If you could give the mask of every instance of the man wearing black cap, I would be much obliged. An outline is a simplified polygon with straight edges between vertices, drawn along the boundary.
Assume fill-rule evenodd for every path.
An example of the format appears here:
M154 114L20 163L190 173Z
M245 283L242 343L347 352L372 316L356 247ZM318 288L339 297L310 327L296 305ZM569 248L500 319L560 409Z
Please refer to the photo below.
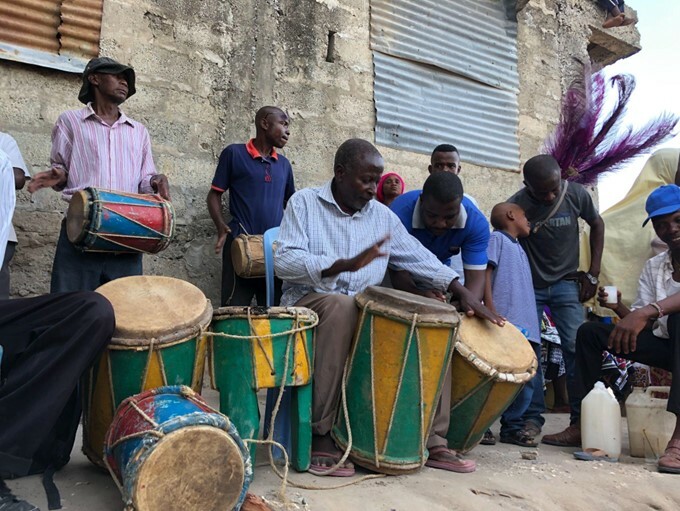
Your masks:
M36 174L28 188L31 193L47 186L62 192L62 198L68 202L74 193L88 187L100 188L132 193L157 193L169 200L169 187L167 177L156 172L151 151L150 137L144 126L126 116L118 106L136 92L134 69L107 57L90 59L83 74L83 82L78 98L86 107L79 110L66 111L59 116L52 132L51 170ZM62 224L52 271L51 292L92 290L113 279L142 273L142 254L91 253L78 251L67 238L65 224Z
M668 250L648 260L640 277L637 297L630 310L621 302L621 292L617 293L617 303L608 303L604 288L600 288L598 298L600 305L611 309L622 319L615 325L596 322L585 322L578 330L576 341L577 406L572 407L570 429L578 431L578 439L572 445L580 446L580 402L600 378L603 351L607 350L615 355L655 367L663 368L674 373L667 406L669 412L680 417L680 378L676 377L680 372L680 187L673 184L661 186L651 193L646 202L646 209L648 216L643 225L651 220L657 236L668 245ZM677 419L675 430L663 456L658 459L658 468L660 472L680 474L680 423Z

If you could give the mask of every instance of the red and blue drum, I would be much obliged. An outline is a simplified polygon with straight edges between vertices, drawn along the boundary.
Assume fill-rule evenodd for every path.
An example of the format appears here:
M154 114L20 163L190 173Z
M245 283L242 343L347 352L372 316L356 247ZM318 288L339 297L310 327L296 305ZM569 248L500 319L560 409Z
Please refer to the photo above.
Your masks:
M141 253L157 253L168 246L174 230L174 211L171 203L156 195L145 195L119 192L94 188L87 188L74 194L68 207L66 225L68 239L80 250L88 252Z
M106 438L104 454L108 468L121 490L126 509L139 511L240 510L253 476L249 453L230 420L208 406L202 398L184 385L157 388L128 398L120 404Z

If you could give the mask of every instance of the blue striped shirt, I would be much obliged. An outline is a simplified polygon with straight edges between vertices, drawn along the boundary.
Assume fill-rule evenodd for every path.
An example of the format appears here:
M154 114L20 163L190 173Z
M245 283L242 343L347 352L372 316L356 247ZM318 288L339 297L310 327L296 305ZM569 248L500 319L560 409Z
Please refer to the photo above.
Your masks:
M309 292L343 294L352 296L363 291L369 286L378 285L382 282L388 266L410 272L416 282L429 288L445 291L458 274L449 267L444 265L416 239L409 234L397 216L387 207L375 200L371 200L363 209L351 215L342 211L332 195L331 180L319 188L308 188L295 193L288 202L281 225L277 242L274 261L276 275L284 281L281 305L292 306ZM356 272L342 272L331 277L322 278L321 273L332 266L338 259L350 259L383 239L390 236L380 249L389 256L377 258Z

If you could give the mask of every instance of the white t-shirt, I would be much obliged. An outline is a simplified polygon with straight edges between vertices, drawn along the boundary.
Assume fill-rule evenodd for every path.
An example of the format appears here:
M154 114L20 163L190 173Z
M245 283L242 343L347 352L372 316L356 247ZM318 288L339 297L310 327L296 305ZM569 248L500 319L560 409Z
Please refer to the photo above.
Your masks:
M12 167L21 169L26 177L30 178L31 177L27 169L27 167L16 142L13 137L6 133L0 132L0 149L6 154L9 159L11 166ZM10 232L8 237L8 241L17 242L16 234L12 225L10 223ZM1 258L0 263L1 265L2 259Z
M7 155L1 148L0 150L0 263L4 260L4 256L6 247L16 200L14 175L13 168Z

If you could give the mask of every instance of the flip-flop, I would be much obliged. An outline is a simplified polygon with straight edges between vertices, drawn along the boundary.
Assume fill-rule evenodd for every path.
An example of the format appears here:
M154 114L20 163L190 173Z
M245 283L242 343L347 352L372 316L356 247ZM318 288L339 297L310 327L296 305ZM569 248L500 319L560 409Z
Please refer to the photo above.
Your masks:
M425 465L431 468L441 469L457 473L470 473L476 471L476 462L473 460L464 460L457 452L442 446L430 449L430 456L426 462ZM431 458L431 454L436 454L443 451L447 451L455 456L456 461L452 461L436 460Z
M594 448L587 448L582 451L578 451L573 453L574 457L579 460L584 461L604 461L613 463L618 462L618 458L613 458L609 456L606 452L600 449Z
M680 440L671 439L663 455L658 459L657 466L660 473L680 474Z
M341 459L342 455L338 453L334 454L320 451L313 451L311 454L311 459L322 458L332 460L332 465L330 466L322 465L318 463L311 463L308 472L314 475L321 476L350 477L355 474L355 469L351 462L346 461L346 463L350 463L350 466L340 466L331 473L329 473L330 468L334 465Z

